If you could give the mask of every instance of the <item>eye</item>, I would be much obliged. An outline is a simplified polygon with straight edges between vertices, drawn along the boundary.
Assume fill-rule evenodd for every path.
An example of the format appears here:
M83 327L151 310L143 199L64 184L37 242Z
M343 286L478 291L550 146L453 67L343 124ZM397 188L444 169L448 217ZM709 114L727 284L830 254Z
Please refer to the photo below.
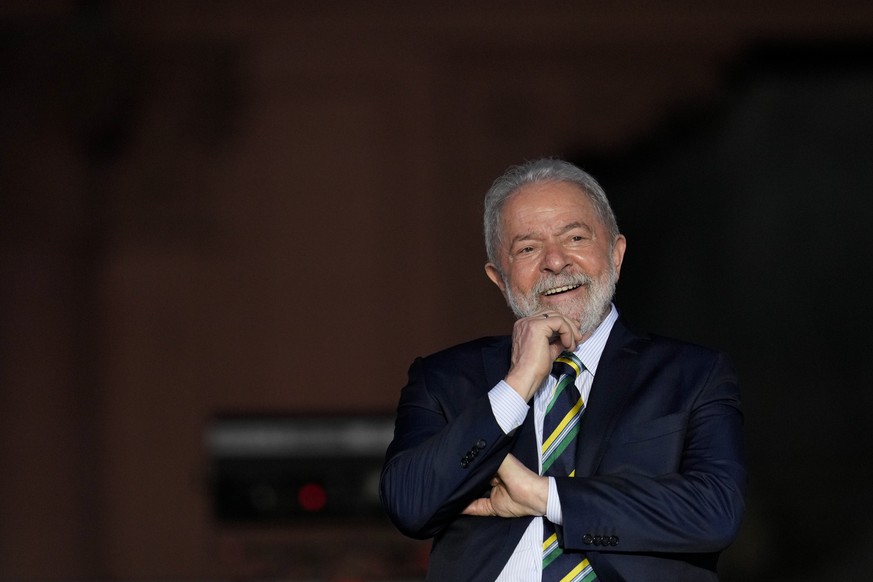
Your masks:
M520 257L524 257L532 255L537 251L537 245L533 244L520 244L513 248L512 252L513 256Z
M585 232L581 229L575 229L575 232L571 233L568 233L567 241L571 243L584 243L590 241L591 237L589 233Z

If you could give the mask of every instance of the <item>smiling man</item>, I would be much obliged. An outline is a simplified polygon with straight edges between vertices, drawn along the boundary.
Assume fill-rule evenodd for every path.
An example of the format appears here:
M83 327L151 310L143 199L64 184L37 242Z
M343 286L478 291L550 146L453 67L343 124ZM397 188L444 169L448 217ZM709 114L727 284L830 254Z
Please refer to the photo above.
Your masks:
M490 188L485 201L486 274L498 287L517 318L511 336L483 338L415 360L400 398L394 439L388 449L381 484L383 507L398 529L414 538L434 538L427 580L478 581L715 580L718 555L736 536L744 508L745 470L740 399L734 370L722 353L679 341L631 331L611 302L627 245L601 186L588 174L565 161L544 159L508 169Z

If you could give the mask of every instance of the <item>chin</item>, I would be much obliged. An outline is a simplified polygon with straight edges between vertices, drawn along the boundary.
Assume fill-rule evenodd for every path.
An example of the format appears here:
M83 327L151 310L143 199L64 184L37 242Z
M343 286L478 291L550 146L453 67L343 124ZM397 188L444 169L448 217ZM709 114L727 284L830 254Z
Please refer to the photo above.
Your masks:
M587 298L579 298L549 306L544 306L545 308L554 310L575 321L582 321L589 318L591 313L590 302Z
M554 306L551 308L573 320L579 322L579 326L580 332L584 335L593 332L603 320L607 314L611 304L611 299L594 301L589 298L584 298L564 305Z

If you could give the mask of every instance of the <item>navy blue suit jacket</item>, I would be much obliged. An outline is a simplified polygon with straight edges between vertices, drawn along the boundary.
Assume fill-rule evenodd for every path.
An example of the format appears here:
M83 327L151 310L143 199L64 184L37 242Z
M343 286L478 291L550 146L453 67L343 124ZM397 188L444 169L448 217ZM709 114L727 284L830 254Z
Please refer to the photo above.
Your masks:
M667 338L633 333L618 319L603 351L580 430L576 477L556 478L564 519L560 541L566 552L585 552L601 581L629 580L714 581L718 555L736 536L744 509L745 469L740 398L734 370L722 353ZM521 427L505 436L492 414L487 392L506 375L510 364L510 337L493 337L472 341L414 361L398 405L394 439L388 449L380 487L383 506L394 524L405 534L415 538L434 538L427 580L494 582L532 518L471 517L459 515L469 502L490 492L489 482L508 452L536 472L538 464L532 409Z

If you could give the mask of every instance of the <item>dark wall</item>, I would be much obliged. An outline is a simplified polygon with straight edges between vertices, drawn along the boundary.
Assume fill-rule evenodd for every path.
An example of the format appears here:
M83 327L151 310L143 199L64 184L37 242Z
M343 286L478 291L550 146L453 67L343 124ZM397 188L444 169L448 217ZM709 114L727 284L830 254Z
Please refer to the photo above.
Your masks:
M507 332L511 320L498 293L482 274L481 195L507 165L542 155L570 156L602 179L630 241L617 303L641 327L727 349L740 367L745 395L752 481L749 510L742 535L723 561L724 580L812 579L821 572L852 579L868 555L869 376L863 367L870 321L867 230L870 214L873 85L869 45L873 8L862 2L673 2L669 5L481 3L447 8L406 3L90 2L6 3L0 14L0 578L25 580L98 579L392 579L420 577L427 551L378 521L229 525L216 520L210 486L208 431L218 416L390 415L412 358L473 336ZM323 364L341 350L357 382L326 381Z

